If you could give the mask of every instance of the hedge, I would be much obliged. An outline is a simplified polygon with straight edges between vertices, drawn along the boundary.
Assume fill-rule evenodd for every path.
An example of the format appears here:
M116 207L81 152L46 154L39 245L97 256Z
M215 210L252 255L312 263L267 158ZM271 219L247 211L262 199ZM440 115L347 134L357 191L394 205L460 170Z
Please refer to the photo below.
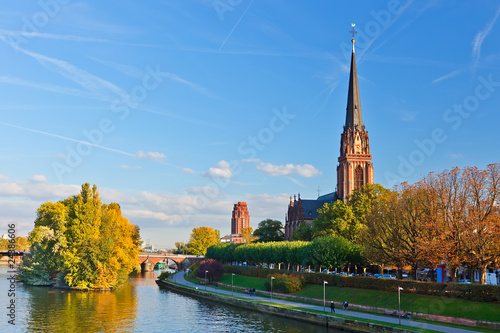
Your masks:
M322 285L323 281L327 281L329 286L346 287L350 288L369 289L396 292L398 287L402 287L404 293L413 293L422 295L441 296L452 298L457 298L481 302L500 302L500 286L475 284L443 283L439 283L408 280L400 280L384 279L369 277L350 277L341 275L337 275L317 273L307 273L284 270L272 270L265 268L248 267L228 265L224 267L226 272L255 277L265 278L271 273L277 272L287 274L295 274L303 277L308 284L315 284Z

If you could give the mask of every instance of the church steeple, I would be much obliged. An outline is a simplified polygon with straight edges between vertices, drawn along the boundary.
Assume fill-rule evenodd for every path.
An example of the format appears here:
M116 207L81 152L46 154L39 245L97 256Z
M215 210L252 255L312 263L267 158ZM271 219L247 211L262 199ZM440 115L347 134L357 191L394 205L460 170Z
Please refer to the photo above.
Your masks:
M337 198L343 200L347 200L348 196L352 194L353 190L362 186L368 183L373 183L373 165L371 162L370 148L368 134L363 123L356 65L354 43L355 25L351 24L353 29L349 32L353 34L352 43L352 52L346 113L346 120L343 132L341 136L340 155L338 159L339 163L337 170Z
M361 106L359 90L357 74L355 55L355 51L354 46L355 40L353 37L352 42L352 52L351 61L349 82L348 91L348 95L346 113L346 119L345 126L353 128L357 125L361 129L363 125ZM353 26L353 36L355 31Z

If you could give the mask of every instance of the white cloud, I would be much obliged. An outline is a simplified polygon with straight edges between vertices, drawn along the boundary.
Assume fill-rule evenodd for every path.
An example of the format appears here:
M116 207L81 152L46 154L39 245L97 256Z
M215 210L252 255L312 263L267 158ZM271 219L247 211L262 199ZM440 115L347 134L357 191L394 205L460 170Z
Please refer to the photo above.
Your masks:
M118 166L122 169L126 170L135 169L142 169L142 167L141 166L137 166L123 165Z
M47 182L47 178L43 175L33 175L30 180L34 182Z
M184 173L193 174L195 173L195 171L189 168L183 168L182 170Z
M450 153L447 155L451 158L455 159L459 159L465 157L461 154L454 153Z
M139 219L156 220L161 221L169 225L180 225L183 221L183 217L179 215L169 215L162 212L154 212L146 210L123 210L123 215L127 217L133 223L133 219Z
M80 192L80 186L73 185L55 184L49 183L44 175L33 175L29 181L20 181L18 180L10 182L4 182L0 188L0 196L5 197L27 197L33 200L46 200L44 201L55 199L60 200L76 194Z
M217 163L217 167L213 167L211 168L206 172L202 173L202 175L212 178L231 178L233 177L232 172L230 168L230 164L224 160L222 160Z
M161 161L165 159L166 157L166 155L162 153L158 152L144 152L141 150L139 150L136 155L140 159L152 160L157 161Z
M275 165L268 163L261 162L261 163L257 165L257 170L258 170L268 175L273 176L288 176L292 174L297 174L300 176L308 178L322 174L322 172L318 170L313 166L309 164L299 165L288 164L284 165Z
M243 201L247 203L251 220L251 226L255 229L260 221L269 218L278 220L283 222L284 218L290 198L288 194L281 194L273 195L265 193L263 194L246 194Z

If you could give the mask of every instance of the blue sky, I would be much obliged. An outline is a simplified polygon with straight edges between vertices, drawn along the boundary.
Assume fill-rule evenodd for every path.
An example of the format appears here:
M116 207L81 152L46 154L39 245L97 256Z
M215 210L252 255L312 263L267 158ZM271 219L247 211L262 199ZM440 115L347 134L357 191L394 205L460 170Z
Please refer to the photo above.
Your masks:
M356 23L356 55L364 123L369 133L376 182L388 187L407 181L413 183L430 172L465 166L484 167L499 160L500 50L500 4L496 1L358 1L354 2L262 0L120 1L120 5L99 1L42 0L38 2L2 1L0 15L0 217L7 233L7 223L16 223L18 235L26 235L33 227L37 206L46 201L57 201L77 193L82 182L98 185L103 202L118 201L126 218L140 227L143 241L172 247L175 241L187 241L193 227L204 225L220 229L222 235L229 233L232 204L246 200L254 229L265 217L283 221L290 195L300 193L302 198L313 198L335 190L341 130L345 119L352 21Z

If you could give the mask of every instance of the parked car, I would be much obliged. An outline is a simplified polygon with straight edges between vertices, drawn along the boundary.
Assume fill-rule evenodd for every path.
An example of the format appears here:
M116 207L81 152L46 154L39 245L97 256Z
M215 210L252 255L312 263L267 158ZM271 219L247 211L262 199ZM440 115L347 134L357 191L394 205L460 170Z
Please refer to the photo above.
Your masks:
M336 274L335 270L330 270L329 269L328 274ZM323 269L322 272L323 274L327 274L327 269Z
M458 283L470 284L471 282L471 281L467 279L463 279L458 281L460 282Z

